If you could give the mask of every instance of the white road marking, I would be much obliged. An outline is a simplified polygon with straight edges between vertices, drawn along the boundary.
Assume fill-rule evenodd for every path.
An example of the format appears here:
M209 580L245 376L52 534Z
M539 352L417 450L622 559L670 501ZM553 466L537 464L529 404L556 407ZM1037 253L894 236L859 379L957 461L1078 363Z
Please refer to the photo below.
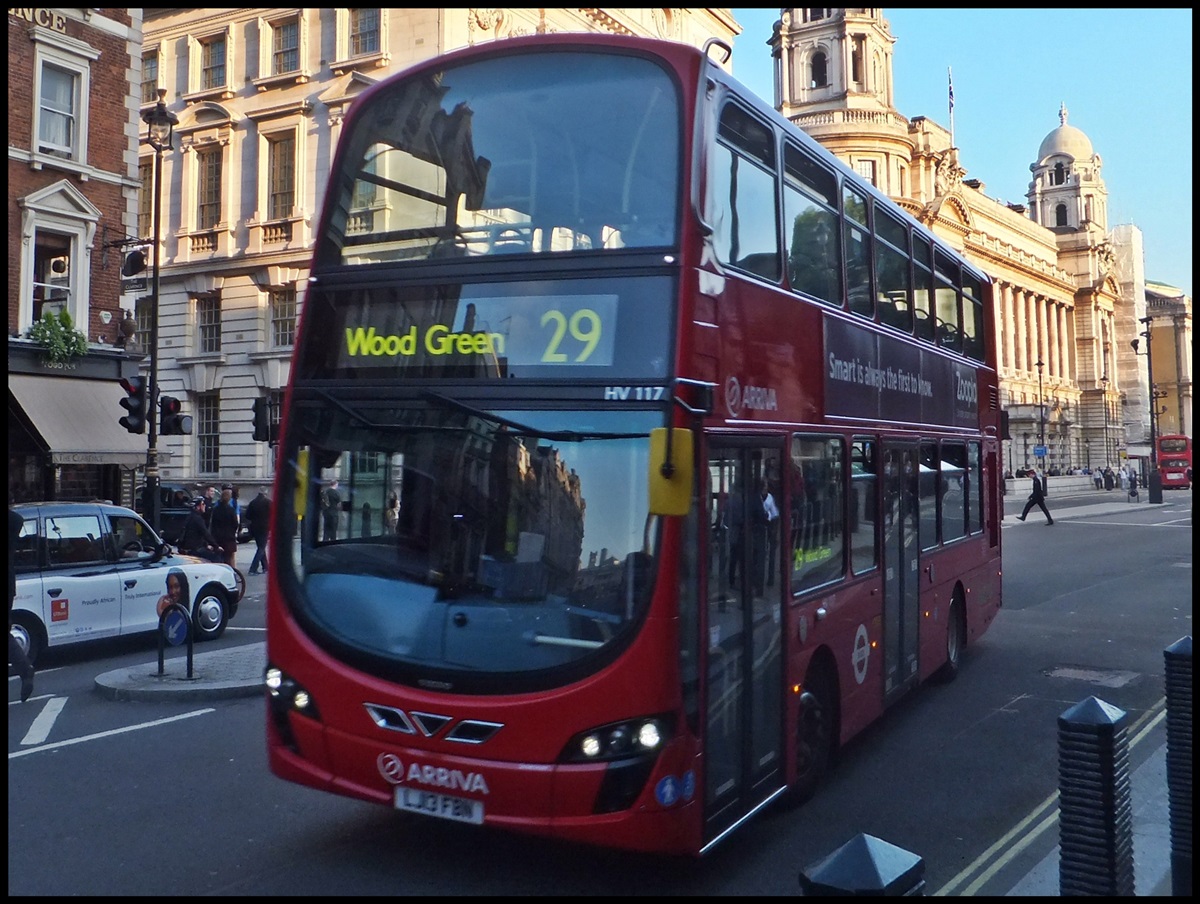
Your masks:
M68 698L51 696L31 725L21 742L22 746L41 744L46 740L59 714L65 706Z
M89 741L96 740L129 732L163 725L200 715L215 712L213 707L171 717L112 730L13 752L8 755L9 760L35 753L55 749Z

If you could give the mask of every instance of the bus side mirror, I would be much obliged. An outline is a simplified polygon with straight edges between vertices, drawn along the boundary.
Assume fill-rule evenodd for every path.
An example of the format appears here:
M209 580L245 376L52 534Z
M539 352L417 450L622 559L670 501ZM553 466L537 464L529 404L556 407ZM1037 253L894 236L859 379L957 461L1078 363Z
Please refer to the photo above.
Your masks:
M685 428L658 428L651 431L648 481L650 513L656 515L685 515L689 512L694 480L693 432Z

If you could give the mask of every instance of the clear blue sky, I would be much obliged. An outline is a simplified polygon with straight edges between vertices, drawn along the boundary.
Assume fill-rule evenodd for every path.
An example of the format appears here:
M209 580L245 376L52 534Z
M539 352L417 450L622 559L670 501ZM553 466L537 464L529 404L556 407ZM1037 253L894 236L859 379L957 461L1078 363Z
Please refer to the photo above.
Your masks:
M1173 285L1192 295L1193 131L1192 48L1193 18L1191 9L883 9L895 40L893 62L895 108L907 119L923 115L949 129L947 68L953 72L955 141L968 178L982 179L986 196L1008 202L1025 203L1033 163L1043 138L1058 125L1059 104L1066 103L1069 123L1085 132L1102 162L1101 174L1108 191L1109 226L1133 223L1143 232L1146 279ZM767 44L780 9L732 9L743 31L734 41L733 74L768 103L773 100L771 60Z

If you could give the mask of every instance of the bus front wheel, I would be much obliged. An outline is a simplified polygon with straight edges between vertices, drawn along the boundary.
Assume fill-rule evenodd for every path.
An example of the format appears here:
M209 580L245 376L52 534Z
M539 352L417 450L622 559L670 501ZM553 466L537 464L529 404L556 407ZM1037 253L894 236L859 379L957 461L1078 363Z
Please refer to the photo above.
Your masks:
M816 667L808 677L799 699L800 705L797 722L796 745L796 779L788 798L794 804L804 803L814 795L828 771L832 759L835 742L836 710L836 695L834 685L825 669Z

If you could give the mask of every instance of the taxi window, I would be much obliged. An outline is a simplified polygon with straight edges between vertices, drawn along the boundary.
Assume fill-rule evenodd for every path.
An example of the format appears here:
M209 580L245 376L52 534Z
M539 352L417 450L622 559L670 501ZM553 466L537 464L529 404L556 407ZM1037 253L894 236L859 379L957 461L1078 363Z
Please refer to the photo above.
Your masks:
M38 564L37 551L37 518L26 518L19 533L14 554L14 565L17 572L35 570Z
M45 538L49 566L86 564L105 560L100 521L98 515L73 515L69 516L50 516L45 519Z
M115 557L119 559L139 559L151 557L154 551L154 541L145 525L140 519L126 515L110 515L109 520L111 540Z

